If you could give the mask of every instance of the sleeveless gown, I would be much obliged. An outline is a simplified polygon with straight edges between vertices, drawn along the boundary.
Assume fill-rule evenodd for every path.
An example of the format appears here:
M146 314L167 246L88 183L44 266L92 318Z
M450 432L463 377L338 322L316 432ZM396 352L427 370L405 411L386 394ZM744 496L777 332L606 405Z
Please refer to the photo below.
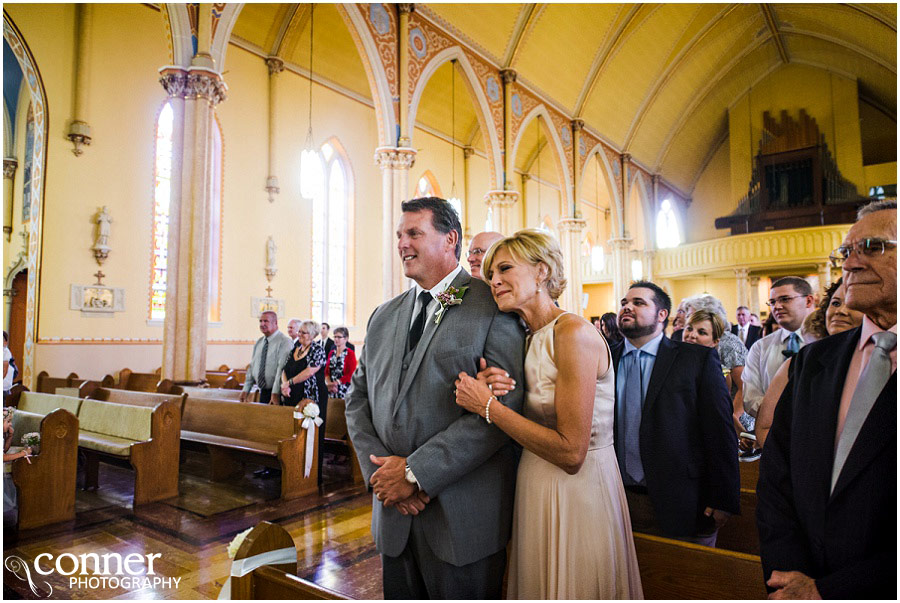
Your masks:
M615 380L610 358L610 368L597 379L589 447L584 463L578 473L572 475L525 449L518 467L508 585L508 599L642 599L643 595L626 500L613 445L613 429ZM526 386L525 417L549 428L556 428L555 389L557 370L555 363L553 328L559 317L530 336L525 362Z

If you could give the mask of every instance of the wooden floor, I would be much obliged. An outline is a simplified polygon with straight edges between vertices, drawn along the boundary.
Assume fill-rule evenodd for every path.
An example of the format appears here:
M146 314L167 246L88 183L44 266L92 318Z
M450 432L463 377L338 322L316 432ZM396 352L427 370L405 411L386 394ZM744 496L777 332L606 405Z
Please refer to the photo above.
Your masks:
M141 589L70 588L69 579L54 572L47 576L32 576L40 596L34 594L27 583L4 570L4 599L46 598L47 582L53 589L50 599L215 599L231 568L225 547L236 534L265 520L281 525L291 534L298 549L298 575L355 599L382 599L381 564L370 533L371 498L361 486L353 487L346 464L329 455L325 456L324 483L318 494L287 502L277 502L279 480L262 480L251 476L257 466L247 465L244 479L225 484L212 482L205 478L207 460L202 453L186 451L181 467L179 497L131 509L132 474L130 469L101 463L100 488L97 492L77 492L76 521L17 534L4 517L4 559L16 554L33 567L33 559L40 554L121 553L160 554L154 565L157 577L181 578L177 586Z

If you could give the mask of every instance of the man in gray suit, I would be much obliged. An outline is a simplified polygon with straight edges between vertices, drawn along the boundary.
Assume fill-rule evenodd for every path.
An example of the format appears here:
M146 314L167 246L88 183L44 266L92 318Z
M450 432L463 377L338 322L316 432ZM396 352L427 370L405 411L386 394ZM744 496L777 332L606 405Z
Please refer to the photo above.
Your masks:
M349 432L363 472L374 493L372 528L377 550L382 554L385 599L435 599L499 598L506 560L505 548L510 536L517 458L515 447L506 435L479 416L466 412L454 403L454 381L461 370L476 374L481 357L491 366L504 367L515 381L523 383L524 334L515 316L499 312L486 283L471 278L459 264L462 232L457 214L446 201L434 197L404 201L398 233L398 249L406 276L414 280L417 286L378 307L369 319L366 339L347 399L346 413ZM516 388L499 401L521 412L523 388ZM444 305L437 297L452 285L461 304Z

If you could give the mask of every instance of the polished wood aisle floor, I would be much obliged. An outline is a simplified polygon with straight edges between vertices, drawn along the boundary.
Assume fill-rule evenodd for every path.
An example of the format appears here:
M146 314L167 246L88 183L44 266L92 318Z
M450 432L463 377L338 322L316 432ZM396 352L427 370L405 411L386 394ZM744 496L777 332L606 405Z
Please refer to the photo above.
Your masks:
M4 570L4 598L46 598L47 584L53 588L51 599L216 599L231 566L225 548L236 534L264 520L279 524L291 534L298 549L298 575L357 599L381 599L381 564L370 533L371 498L361 486L353 486L345 464L326 454L324 483L318 494L286 502L277 501L278 480L260 480L251 474L258 466L247 465L243 479L227 483L213 483L204 477L208 459L201 453L186 451L182 465L179 497L131 509L133 478L131 470L101 463L100 490L77 493L76 521L17 534L4 520L4 559L15 554L33 567L33 560L40 553L81 555L85 553L160 554L153 566L157 576L181 579L177 586L140 589L70 587L69 579L54 572L47 576L32 576L40 595L33 594L27 582Z

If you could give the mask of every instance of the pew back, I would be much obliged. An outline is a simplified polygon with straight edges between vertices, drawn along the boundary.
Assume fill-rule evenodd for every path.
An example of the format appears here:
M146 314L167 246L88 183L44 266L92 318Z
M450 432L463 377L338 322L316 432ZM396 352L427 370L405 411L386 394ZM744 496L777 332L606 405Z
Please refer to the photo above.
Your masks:
M183 412L184 402L187 396L183 393L177 394L167 394L137 391L131 391L122 389L110 388L95 388L88 394L87 398L101 401L127 405L140 406L155 407L167 401L174 401L179 409L179 412Z
M119 404L90 399L83 401L80 412L78 416L81 430L136 441L145 441L151 439L151 423L154 407Z
M239 401L241 389L208 388L189 386L182 386L182 390L186 393L189 398L197 398L214 399L224 401Z
M294 433L293 407L256 404L241 404L233 401L188 397L185 404L182 422L182 430L242 440L273 444L281 440L293 437Z
M50 377L46 371L41 371L36 378L36 386L35 391L39 392L52 394L56 393L57 388L77 388L83 380L80 379L77 374L73 372L64 378Z
M57 408L63 408L77 417L82 401L80 398L49 393L24 391L20 395L19 400L18 409L43 416L49 414Z

